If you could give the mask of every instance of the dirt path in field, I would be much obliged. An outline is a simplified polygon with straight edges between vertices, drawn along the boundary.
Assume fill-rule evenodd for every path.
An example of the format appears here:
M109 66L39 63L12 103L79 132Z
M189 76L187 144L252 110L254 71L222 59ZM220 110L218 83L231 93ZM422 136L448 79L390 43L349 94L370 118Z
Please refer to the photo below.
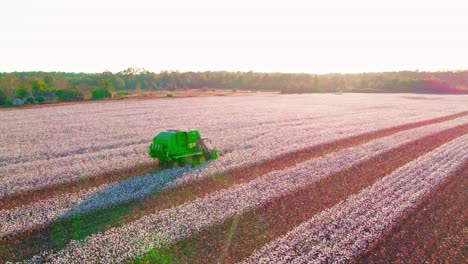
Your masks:
M257 163L250 166L232 170L224 174L223 179L208 179L195 182L188 185L184 188L183 192L191 191L193 189L205 188L212 189L204 186L212 186L216 189L223 186L232 179L243 181L248 181L258 176L272 171L286 168L309 159L349 147L358 145L374 139L390 135L402 131L447 121L468 115L468 111L442 117L406 124L366 133L346 138L283 155L277 156L269 160ZM104 184L115 182L134 176L141 175L155 170L156 162L148 162L128 169L113 171L97 175L84 179L61 184L51 185L46 188L26 192L0 199L0 208L5 209L10 209L42 200L66 193L74 193ZM173 196L173 193L169 193L168 196ZM179 193L176 189L175 194Z
M446 181L435 188L413 209L398 220L395 226L380 239L374 243L360 256L356 260L362 263L376 263L380 262L391 263L466 263L467 253L465 248L468 243L468 236L465 231L468 226L468 207L466 198L468 187L468 161L463 166L449 177Z
M247 182L269 172L286 168L313 158L319 157L335 151L365 143L372 140L409 129L446 121L459 117L467 115L468 111L448 116L404 125L354 136L296 152L292 155L277 157L271 160L247 167L231 171L223 175L198 181L163 192L156 195L83 216L76 219L58 221L45 227L35 230L28 230L24 233L9 237L0 240L0 259L17 260L28 258L43 251L60 247L72 240L81 239L93 233L105 230L112 226L119 226L160 210L179 205L212 192L228 188L233 185ZM78 186L78 190L85 189Z
M404 145L375 157L351 168L325 178L304 188L274 200L261 207L227 221L223 224L212 227L186 240L181 241L170 247L161 250L151 251L140 261L144 263L151 263L162 258L167 258L174 262L207 263L233 263L241 260L274 239L285 234L292 229L321 211L336 204L351 195L357 193L403 165L451 140L468 133L468 124L455 127Z

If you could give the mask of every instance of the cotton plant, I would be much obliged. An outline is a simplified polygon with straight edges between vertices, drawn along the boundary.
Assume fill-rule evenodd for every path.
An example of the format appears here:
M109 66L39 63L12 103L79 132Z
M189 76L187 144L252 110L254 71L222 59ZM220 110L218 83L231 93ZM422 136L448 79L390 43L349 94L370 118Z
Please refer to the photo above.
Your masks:
M354 258L366 249L370 244L381 236L394 225L396 219L407 212L435 187L464 163L468 161L468 136L465 135L446 144L434 150L399 168L373 185L334 206L323 211L294 229L284 236L266 245L252 254L242 263L269 263L273 262L306 263L352 262Z
M168 240L161 246L170 244L193 235L202 230L223 222L235 216L259 207L276 198L304 187L314 182L346 169L396 147L464 123L467 120L455 120L441 124L433 125L399 133L347 149L332 153L316 159L310 160L289 168L269 173L247 183L236 185L228 189L215 192L190 202L145 216L140 219L117 228L113 228L86 238L81 243L71 243L61 251L48 253L40 257L48 261L62 263L71 263L79 261L109 261L109 263L127 261L145 253L147 248L138 242L144 240L151 244L151 236L164 234ZM347 256L364 248L363 243L359 238L359 232L364 232L369 241L376 238L362 228L361 221L367 222L370 232L380 232L388 227L388 222L376 226L380 218L393 217L392 210L380 210L371 214L362 208L362 203L370 206L387 197L385 201L379 203L379 208L389 207L394 199L401 205L408 205L407 200L395 199L394 193L402 188L395 187L393 192L385 192L382 197L382 188L364 197L352 219L357 222L322 224L315 239L324 247L310 254L326 261L328 255L345 260ZM441 147L420 158L416 164L410 163L411 169L418 164L418 169L408 170L411 175L424 175L418 172L427 168L434 168L433 177L440 177L441 173L450 172L466 158L466 147L467 137L465 136ZM435 185L412 184L411 177L407 176L392 185L410 188L403 193L398 193L398 198L410 194L409 201L414 203L423 196L424 192L416 192L420 195L415 197L410 196L424 186L429 190ZM344 240L339 245L348 245L354 243L356 247L344 248L338 253L332 253L334 240L326 242L330 239L339 239L342 236ZM344 210L332 213L322 219L340 219L354 211ZM432 163L435 157L445 157L442 164L453 164L452 168ZM393 174L386 177L381 181L395 180ZM346 226L357 233L347 232ZM273 256L283 256L281 252ZM336 233L330 232L338 228ZM404 166L400 171L406 171ZM362 242L355 243L356 239ZM376 219L371 217L381 217Z
M0 199L25 192L46 188L51 185L62 184L100 176L111 171L121 171L152 163L147 154L147 148L152 139L158 132L169 129L197 129L212 140L212 145L224 153L223 159L210 165L210 170L231 169L245 166L254 161L264 161L276 155L285 154L304 148L355 135L399 125L448 115L464 111L465 98L440 100L436 103L419 101L406 106L404 99L397 95L367 95L351 94L340 97L325 95L280 96L243 98L199 98L196 107L190 99L178 99L174 101L148 100L132 102L95 103L5 112L0 117ZM375 108L376 105L385 105L385 108Z
M70 193L47 199L21 207L8 210L0 210L0 217L3 223L0 227L0 234L9 235L43 226L60 218L69 218L76 215L86 214L94 211L103 210L114 205L144 198L152 193L162 191L212 176L223 171L211 165L217 161L210 161L201 167L195 168L183 168L173 169L131 178L111 184L106 184L81 191L77 193ZM370 154L377 155L383 151L437 132L466 123L466 117L450 121L401 132L369 143L358 147L365 150L360 152L355 150L357 148L346 149L337 153L333 153L328 156L331 161L323 167L322 174L329 174L338 170L343 170L351 165L368 158ZM350 163L348 159L340 159L333 156L342 153L351 153L356 155L360 153L360 158L354 155L354 162ZM316 163L312 163L316 165L304 168L313 174L320 167Z

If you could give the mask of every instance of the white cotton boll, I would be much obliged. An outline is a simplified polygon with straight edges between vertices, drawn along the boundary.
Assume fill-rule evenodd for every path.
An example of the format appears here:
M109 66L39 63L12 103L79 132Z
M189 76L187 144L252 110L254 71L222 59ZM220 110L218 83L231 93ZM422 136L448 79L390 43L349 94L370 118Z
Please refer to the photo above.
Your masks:
M329 98L326 102L315 97L324 95L274 96L265 101L257 98L229 98L229 102L219 99L209 104L200 103L195 109L184 99L178 99L177 103L171 102L164 103L152 101L128 102L129 107L122 107L122 102L114 102L110 104L94 103L90 109L88 105L63 106L26 111L4 112L0 118L4 132L0 134L0 142L9 142L8 146L0 146L0 164L2 180L0 184L0 198L28 190L40 189L52 184L58 184L98 175L113 169L125 169L150 162L147 156L147 147L151 139L158 131L185 126L198 129L213 141L213 146L221 150L226 150L226 156L207 167L208 174L244 166L256 161L261 161L272 157L272 148L274 156L357 134L455 113L466 110L462 107L450 100L440 100L437 105L423 101L411 102L416 107L407 109L403 104L405 100L397 96L367 95L350 94L339 98ZM375 103L380 103L391 106L384 109L374 109ZM47 122L38 122L40 116L47 116ZM359 109L368 109L365 111L356 110L356 101L359 101ZM310 100L316 102L311 107ZM198 98L202 102L208 99ZM27 148L27 152L18 150ZM35 129L29 129L33 124ZM188 110L191 114L186 116Z
M244 263L254 263L258 260L270 255L271 250L282 256L286 255L295 260L302 260L306 254L310 262L319 262L329 261L338 262L342 261L347 262L360 253L373 241L380 236L393 225L396 219L413 206L426 194L455 170L468 159L468 134L445 144L434 150L399 168L376 183L357 194L351 196L344 202L338 204L329 209L321 212L291 231L286 235L270 243L254 253ZM320 240L320 247L310 248L307 254L297 252L290 249L314 240ZM336 214L341 216L343 212L349 212L342 218L335 218ZM375 201L368 203L367 197L371 197ZM362 214L362 208L366 208L366 213ZM273 263L276 259L270 259Z
M145 252L145 248L136 242L154 232L166 234L171 242L183 239L203 229L220 223L227 219L245 212L259 206L286 193L296 190L331 174L350 167L373 156L406 143L458 124L459 120L448 122L444 124L433 125L399 133L358 146L336 152L317 159L310 160L285 170L271 172L247 183L235 186L228 189L216 192L190 202L146 216L136 221L119 228L112 228L101 234L96 234L83 240L82 248L90 251L92 255L104 254L111 259L129 253L136 255ZM358 222L349 221L349 217L362 221L366 221L373 216L385 218L385 214L379 214L375 212L371 215L369 209L365 212L358 211L360 215L354 215L343 212L354 212L354 208L362 208L362 206L348 208L350 201L342 201L337 205L345 209L337 211L334 207L324 211L327 221L335 218L337 222L331 225L325 221L322 232L317 240L323 248L318 256L333 254L338 249L343 249L348 254L355 251L352 247L355 243L344 241L345 249L335 242L340 239L348 237L352 240L355 235L346 232L334 233L335 230L348 227L352 230L357 226ZM70 260L75 259L68 248L51 255L51 259L61 255L66 256ZM364 202L372 208L383 196L369 195L377 199L371 203ZM133 244L131 251L122 249L127 244ZM101 245L98 249L90 247L91 242ZM342 167L332 167L338 161L342 161ZM362 200L359 195L355 195L357 201ZM347 255L338 255L344 259L348 259ZM315 174L308 173L314 167ZM108 239L119 236L120 240ZM108 251L111 247L115 251ZM385 205L386 201L379 205ZM307 228L304 233L308 233Z

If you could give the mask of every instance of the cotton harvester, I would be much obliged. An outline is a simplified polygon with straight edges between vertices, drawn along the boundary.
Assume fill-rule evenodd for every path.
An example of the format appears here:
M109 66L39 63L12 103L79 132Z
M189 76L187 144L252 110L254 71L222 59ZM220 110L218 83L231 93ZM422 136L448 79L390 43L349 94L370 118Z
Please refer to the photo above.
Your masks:
M186 131L176 130L168 130L159 133L155 138L154 136L152 143L149 147L149 157L159 159L159 164L161 168L175 168L188 165L195 166L203 164L206 160L219 158L217 150L209 150L204 142L204 138L201 138L199 131L195 130Z

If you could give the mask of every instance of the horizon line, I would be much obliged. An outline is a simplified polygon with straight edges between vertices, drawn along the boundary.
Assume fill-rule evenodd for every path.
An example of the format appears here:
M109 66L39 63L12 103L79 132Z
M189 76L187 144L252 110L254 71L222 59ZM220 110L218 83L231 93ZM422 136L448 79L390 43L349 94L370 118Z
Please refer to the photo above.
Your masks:
M254 73L275 74L306 74L317 75L340 74L358 74L381 73L386 73L409 72L426 72L430 73L453 72L461 72L468 71L468 68L464 69L449 69L427 70L415 69L411 70L405 69L399 70L377 71L367 71L345 72L346 71L338 72L328 72L324 73L310 72L299 72L277 71L263 71L247 70L249 71L241 70L196 70L198 71L190 70L186 70L182 71L177 69L171 69L156 71L152 71L142 67L129 67L119 71L115 71L105 70L101 72L70 71L57 71L55 70L51 71L39 70L5 71L1 71L0 74L25 73L30 73L34 72L43 73L74 73L93 74L97 74L108 73L117 74L129 69L133 69L142 70L152 73L172 72L187 73L192 72L196 73L205 72L218 72L241 73L246 73L250 72Z

